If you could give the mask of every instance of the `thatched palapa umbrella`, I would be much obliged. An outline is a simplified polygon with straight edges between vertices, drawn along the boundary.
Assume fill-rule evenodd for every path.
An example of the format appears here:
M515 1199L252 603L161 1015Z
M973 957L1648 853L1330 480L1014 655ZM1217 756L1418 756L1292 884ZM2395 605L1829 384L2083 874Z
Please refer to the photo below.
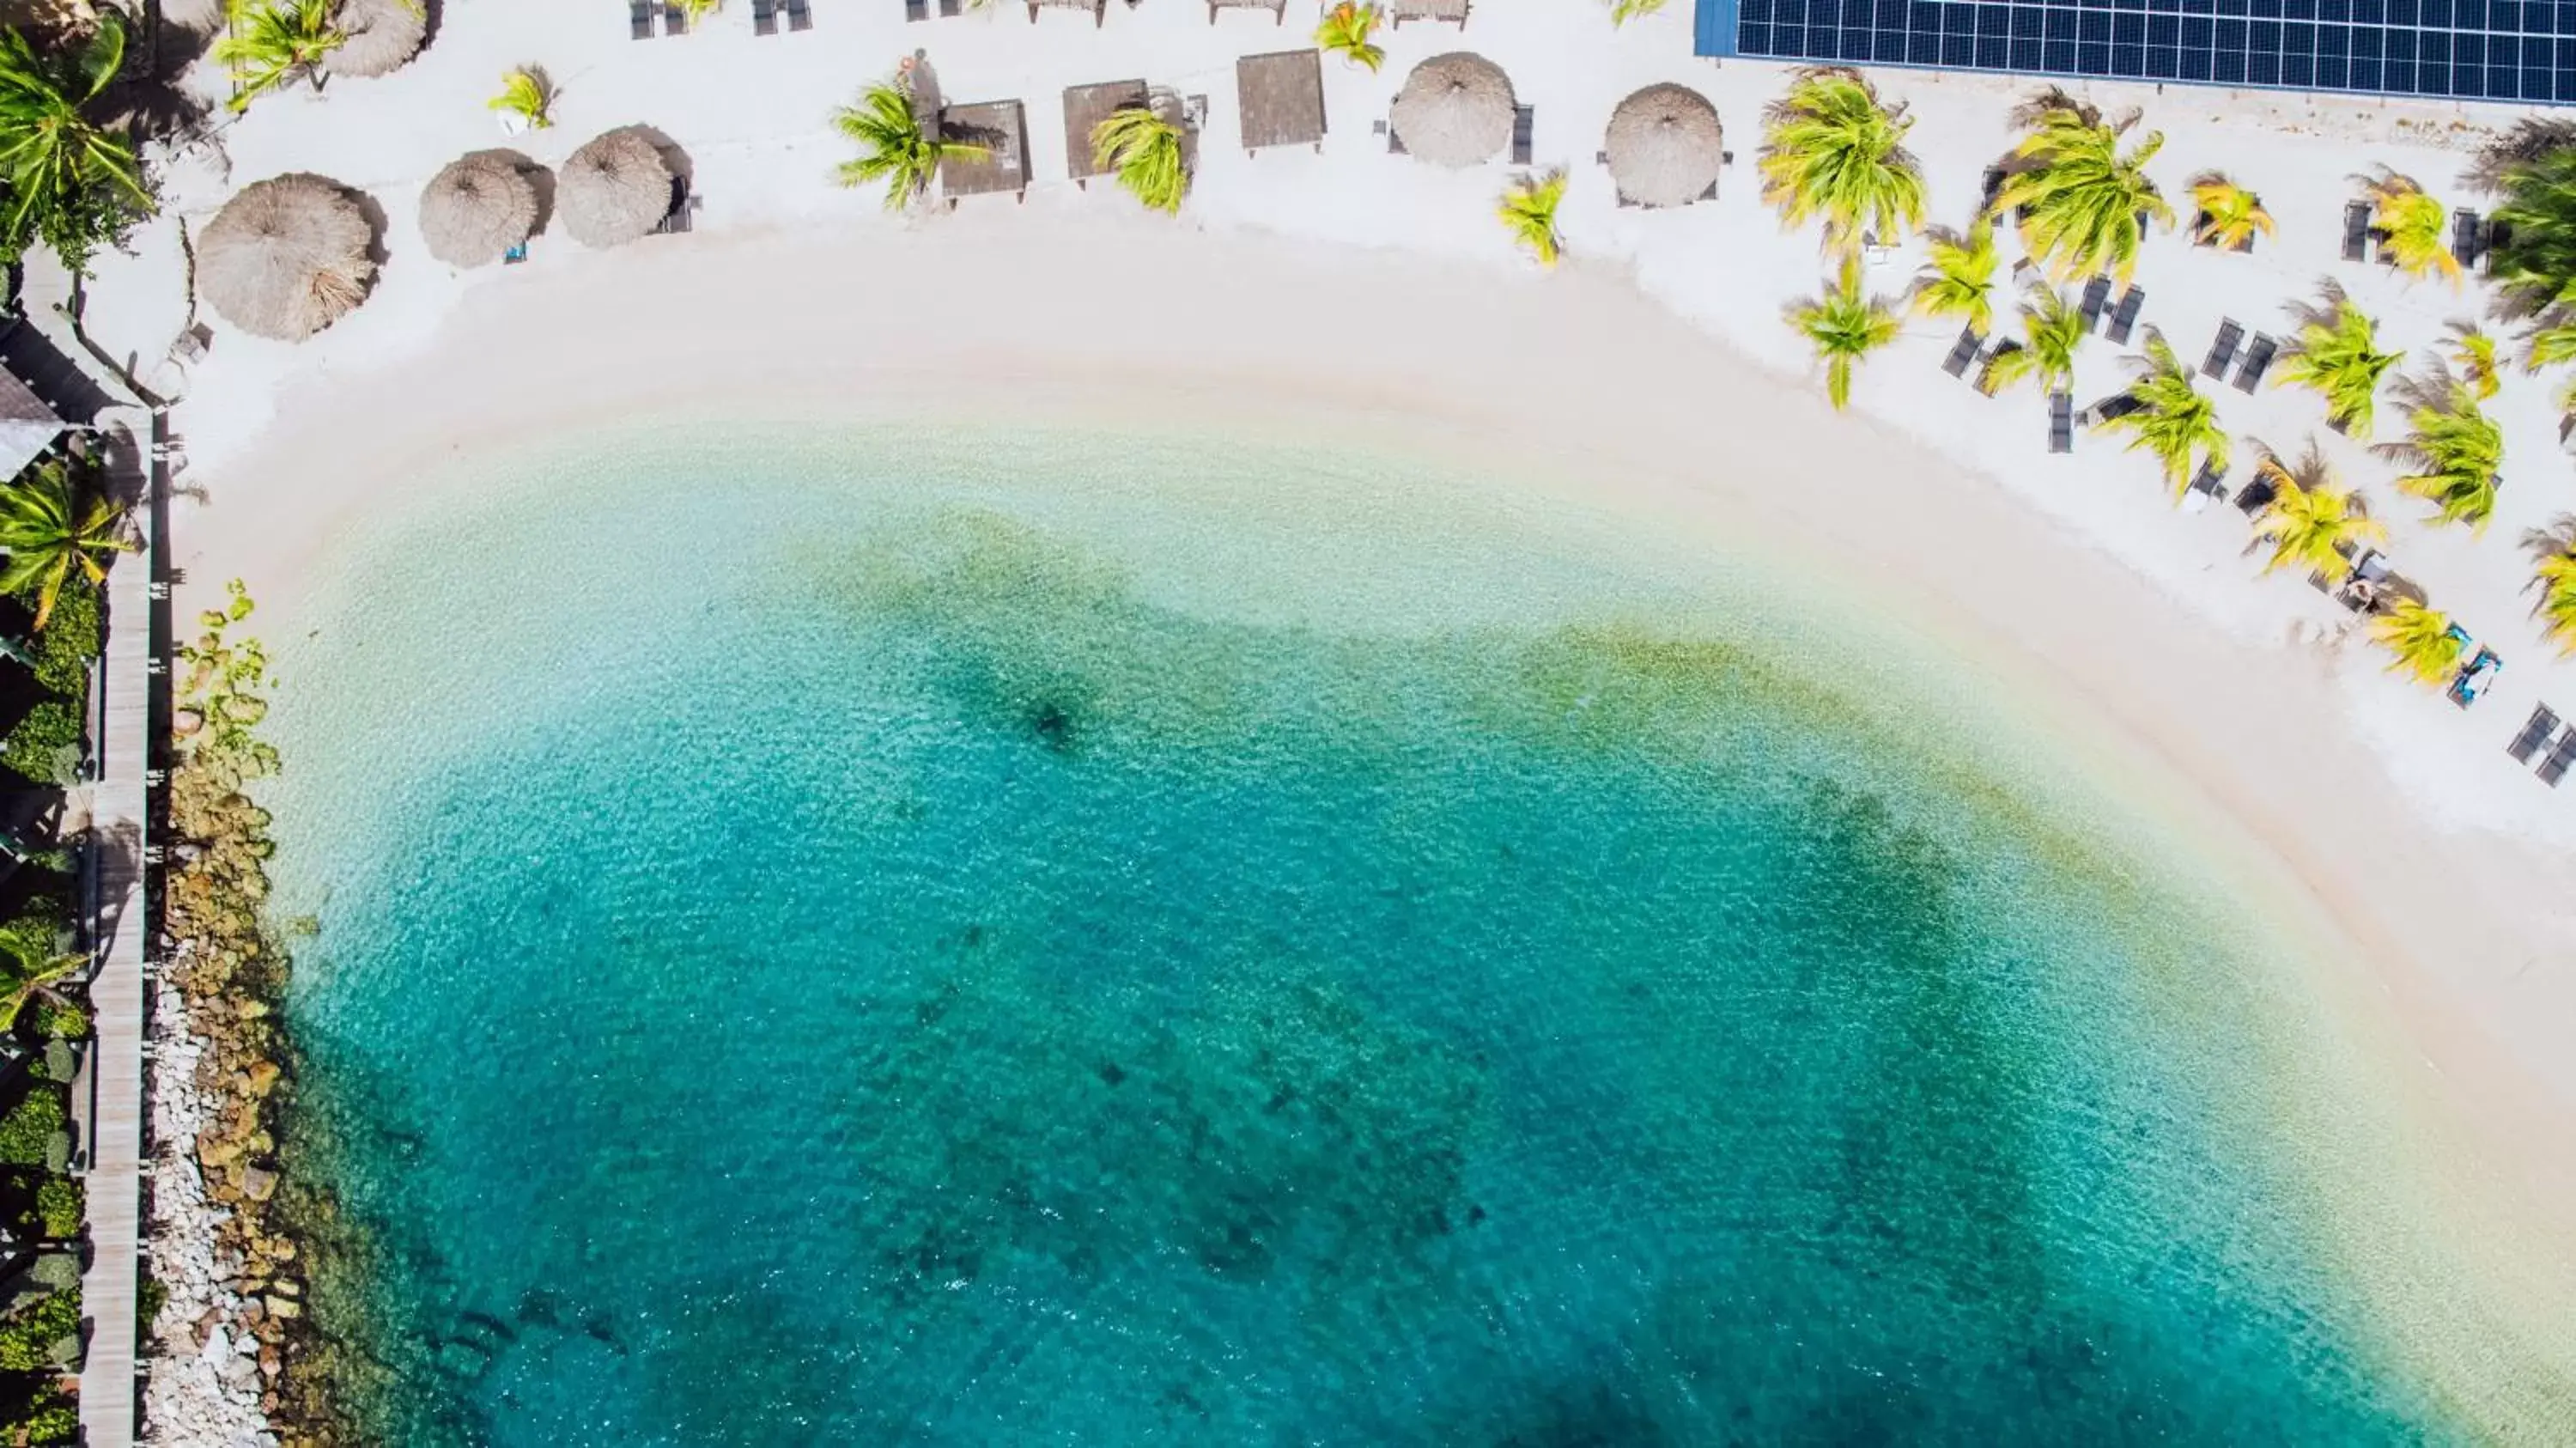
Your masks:
M446 166L425 188L420 199L419 226L429 253L440 260L461 268L492 264L531 235L538 214L536 186L508 153L486 151L468 155Z
M587 246L606 247L620 245L647 235L671 208L673 174L652 137L640 127L626 127L601 134L574 152L559 172L557 210L568 232Z
M1701 198L1718 179L1723 161L1722 131L1717 111L1708 100L1687 87L1666 83L1648 86L1622 100L1609 121L1604 147L1612 176L1622 199L1648 207L1680 206Z
M306 173L292 173L252 184L229 201L198 237L195 248L197 286L202 296L231 324L258 336L294 341L327 327L362 301L376 269L369 252L373 231L354 194L334 180Z
M348 77L374 77L386 75L406 64L422 47L426 34L426 0L341 0L334 10L333 23L346 34L346 41L323 55L319 67L332 75Z
M1510 141L1517 106L1507 76L1491 62L1473 53L1456 52L1430 58L1416 67L1392 104L1389 124L1410 154L1440 166L1463 168L1481 164L1503 150Z

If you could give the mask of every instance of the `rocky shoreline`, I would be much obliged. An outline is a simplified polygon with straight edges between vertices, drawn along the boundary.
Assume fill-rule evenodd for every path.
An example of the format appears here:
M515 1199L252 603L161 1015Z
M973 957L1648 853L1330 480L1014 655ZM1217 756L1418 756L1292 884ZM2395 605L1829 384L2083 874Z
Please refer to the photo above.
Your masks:
M284 1219L283 1115L291 1095L291 1049L275 1014L290 962L260 916L267 898L268 816L243 791L278 766L274 752L253 734L265 711L266 660L256 641L227 636L253 609L236 581L228 609L202 614L203 635L179 653L188 666L173 715L180 757L171 777L169 828L174 839L163 902L164 970L155 989L145 1262L164 1299L150 1324L142 1442L196 1448L328 1448L351 1440L328 1407L317 1373L305 1369L316 1345L306 1299L306 1275L315 1254Z

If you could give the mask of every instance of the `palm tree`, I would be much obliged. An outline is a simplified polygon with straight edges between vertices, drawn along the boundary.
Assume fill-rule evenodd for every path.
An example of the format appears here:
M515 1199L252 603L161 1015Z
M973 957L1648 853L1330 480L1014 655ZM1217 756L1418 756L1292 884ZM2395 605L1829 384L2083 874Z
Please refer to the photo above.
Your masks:
M1543 176L1524 174L1509 184L1499 201L1498 214L1516 243L1529 251L1544 265L1553 267L1560 253L1560 241L1555 228L1555 216L1568 181L1562 171L1553 171Z
M2322 307L2302 309L2303 326L2286 350L2277 377L2278 385L2307 385L2326 399L2330 423L2356 437L2367 438L2372 427L2377 389L2383 377L2403 358L2401 353L2376 351L2374 323L2338 287L2328 283Z
M1826 249L1850 255L1858 249L1866 232L1887 243L1920 227L1925 209L1924 184L1917 162L1902 143L1912 123L1898 108L1883 107L1868 82L1854 70L1822 68L1800 71L1787 91L1767 109L1765 139L1760 160L1764 201L1780 209L1785 227L1798 227L1811 217L1822 217Z
M84 43L57 56L41 55L20 30L0 30L0 171L8 182L8 209L0 230L19 240L46 229L43 218L76 206L81 193L104 185L138 208L151 209L130 140L99 127L85 112L122 69L126 33L120 13L108 6L99 10L97 31Z
M2483 414L2470 387L2444 376L2438 383L2407 381L2400 386L2409 407L2410 435L2404 440L2375 447L2375 453L2415 469L2396 481L2401 489L2435 504L2439 520L2466 524L2481 533L2492 515L2496 499L2503 442L2501 426Z
M1855 367L1870 352L1895 339L1900 325L1894 312L1879 297L1863 295L1858 262L1847 259L1841 268L1839 283L1820 297L1792 307L1787 315L1791 325L1809 340L1826 369L1829 403L1838 410L1847 406Z
M2275 490L2258 517L2258 538L2271 547L2264 573L2289 565L2328 575L2340 571L2363 545L2385 540L2385 527L2369 517L2363 499L2355 492L2336 487L2331 472L2312 442L2296 466L2285 465L2278 456L2258 443L2261 454L2256 470L2257 478L2270 484Z
M2035 382L2043 393L2060 391L2072 384L2075 351L2090 329L2079 308L2054 287L2040 286L2032 288L2021 307L2025 342L1997 350L1981 381L1991 395L2027 378Z
M832 121L839 133L863 147L862 155L837 167L840 184L853 188L882 180L887 182L886 209L901 210L927 191L944 158L987 155L986 146L935 137L924 131L913 107L908 81L899 75L894 81L869 85L861 94L858 106L837 108Z
M548 129L553 124L550 113L554 90L545 71L537 66L521 66L505 74L501 92L486 103L489 109L519 117L530 130Z
M2457 287L2462 273L2445 234L2446 213L2440 202L2423 191L2415 181L2382 167L2377 177L2365 182L2365 195L2373 207L2372 228L2380 237L2383 254L2403 273L2416 277L2439 274Z
M1615 27L1623 26L1630 19L1657 12L1662 8L1665 0L1610 0L1610 13Z
M2230 439L2218 425L2214 401L2196 391L2193 370L2181 363L2160 332L2150 327L2145 341L2145 370L2129 392L2141 405L2136 410L2103 420L2101 429L2129 433L2129 450L2146 450L2159 460L2167 480L2179 497L2193 476L2195 452L2205 459L2224 455Z
M1181 127L1150 105L1118 108L1096 125L1090 136L1095 166L1116 172L1118 183L1149 208L1176 215L1188 191L1189 181Z
M237 113L246 110L253 100L303 76L319 84L318 62L348 39L334 22L335 0L234 0L229 15L230 33L215 42L211 54L230 67L236 89L228 107Z
M52 988L87 965L90 957L80 952L39 952L14 936L0 938L0 992L0 1032L11 1030L27 1005L40 994L60 999Z
M2479 401L2491 399L2500 391L2498 348L2495 339L2472 322L2454 321L2446 328L2452 344L2451 361L2459 370L2462 379Z
M2188 186L2197 212L2194 223L2194 239L2200 244L2225 250L2250 249L2255 238L2274 233L2274 221L2255 193L2231 181L2223 172L2207 171L2192 178Z
M1364 67L1373 73L1380 69L1384 58L1384 50L1372 41L1382 19L1382 12L1376 4L1358 4L1351 0L1341 0L1324 12L1315 35L1316 44L1323 50L1343 55L1347 61Z
M2435 688L2446 684L2456 675L2466 636L2456 631L2448 616L2413 598L2399 598L2392 609L2372 620L2372 637L2393 654L2388 670Z
M1956 316L1980 336L1990 332L1993 324L1992 289L1999 262L1991 219L1980 215L1963 234L1939 228L1930 233L1929 258L1914 284L1915 309L1929 317Z
M2576 311L2554 309L2542 316L2526 339L2525 372L2536 372L2542 367L2576 359Z
M2014 120L2029 132L2013 151L2019 167L1999 189L1989 209L1993 215L2019 210L2025 247L2060 279L2107 271L2123 282L2130 276L2148 225L2173 225L2173 213L2145 169L2164 144L2161 133L2151 132L2124 154L2119 142L2139 118L2134 114L2106 123L2097 111L2052 88L2016 111Z
M2576 150L2561 137L2505 161L2495 179L2504 198L2491 215L2495 224L2509 233L2490 255L2489 276L2505 294L2514 315L2529 316L2576 302Z
M2535 555L2534 576L2530 587L2540 595L2533 612L2543 620L2544 636L2558 645L2562 656L2576 656L2576 516L2562 515L2553 529L2528 533L2523 544Z
M49 619L63 585L76 569L93 584L104 582L105 570L96 555L131 550L138 545L122 535L123 509L98 496L85 496L63 461L40 461L0 491L0 551L6 551L6 565L0 565L0 591L14 594L33 586L39 590L34 626L41 631Z

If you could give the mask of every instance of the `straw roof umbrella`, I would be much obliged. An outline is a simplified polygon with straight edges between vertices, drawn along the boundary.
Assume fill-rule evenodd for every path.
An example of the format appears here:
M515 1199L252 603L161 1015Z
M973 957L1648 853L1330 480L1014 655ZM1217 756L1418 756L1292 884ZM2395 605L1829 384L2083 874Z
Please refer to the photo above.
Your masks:
M1679 85L1666 83L1649 86L1630 95L1613 111L1605 139L1608 166L1622 198L1649 207L1679 206L1700 198L1717 180L1724 159L1719 116L1711 103L1695 91Z
M419 225L430 255L457 267L472 267L492 263L530 236L538 214L536 186L507 153L486 151L468 155L448 165L431 180L420 198Z
M1390 114L1391 128L1411 155L1441 166L1461 168L1482 164L1504 149L1511 139L1517 103L1505 72L1480 56L1463 51L1430 58L1416 67L1393 102Z
M369 254L373 230L353 193L333 180L309 173L292 173L252 184L233 198L202 231L194 248L199 293L227 320L248 333L283 340L299 340L329 325L361 302L377 269Z
M670 209L672 173L658 146L641 127L624 127L600 135L574 152L559 172L557 208L567 230L580 242L597 248L619 245L647 235Z
M409 61L421 48L426 37L427 0L340 0L334 11L333 21L347 36L345 42L323 55L319 67L332 75L348 77L375 77L389 74Z

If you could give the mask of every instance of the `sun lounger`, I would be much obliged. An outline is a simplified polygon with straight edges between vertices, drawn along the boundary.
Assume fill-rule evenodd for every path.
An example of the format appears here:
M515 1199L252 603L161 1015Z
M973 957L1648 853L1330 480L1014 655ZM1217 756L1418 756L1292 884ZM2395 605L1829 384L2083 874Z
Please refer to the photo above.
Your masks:
M1534 107L1524 105L1516 108L1511 141L1511 163L1517 165L1529 165L1532 161L1534 132Z
M2478 263L2484 237L2484 229L2479 213L2472 210L2462 209L2455 214L2451 249L2456 263L2464 270L2473 270Z
M2279 346L2278 341L2266 334L2257 333L2245 353L2234 384L2241 392L2252 393L2260 383L2277 353Z
M931 17L927 0L905 0L906 18L908 22L918 22L925 21Z
M2063 391L2051 394L2049 405L2049 452L2053 454L2071 453L2072 448L2073 422L2072 395Z
M2086 285L2082 293L2080 310L2088 333L2094 330L2099 323L2112 286L2111 278L2107 275L2096 275Z
M2189 485L2187 492L2204 495L2213 500L2222 502L2226 500L2227 492L2223 481L2228 470L2227 463L2219 456L2213 455L2206 459Z
M631 38L638 40L652 38L654 31L654 18L658 5L655 0L630 0Z
M2564 729L2536 769L2541 782L2554 788L2558 785L2572 764L2576 764L2576 725Z
M790 31L806 31L812 28L813 22L808 0L781 0Z
M1954 377L1963 377L1969 364L1973 361L1984 340L1971 326L1963 326L1962 332L1943 363L1943 371Z
M2115 344L2125 345L2129 339L2142 307L2144 297L2143 288L2132 284L2126 289L2111 315L2107 333L2109 340Z
M2277 485L2266 475L2258 473L2254 480L2245 486L2237 495L2236 504L2240 511L2251 517L2261 512L2277 495Z
M2459 673L2445 692L2458 707L2465 709L2473 705L2502 669L2501 659L2492 648L2480 646L2470 661Z
M2541 744L2560 723L2558 716L2546 704L2537 704L2522 730L2508 743L2507 752L2518 763L2528 763Z
M662 24L662 33L667 36L685 35L688 30L687 13L676 3L665 3L663 7Z
M2363 261L2366 255L2372 210L2368 202L2355 201L2348 204L2345 210L2342 250L2343 261L2351 262Z
M2232 319L2223 319L2203 366L2203 375L2215 379L2223 378L2234 359L2244 334L2241 324Z
M2095 425L2130 415L2143 409L2146 404L2132 391L2122 391L2101 400L2087 410L2086 419L2088 424Z
M1387 135L1389 153L1396 155L1410 155L1401 138L1385 120L1375 124L1377 130Z
M752 15L755 34L764 36L777 34L778 22L776 0L752 0Z
M2480 255L2485 259L2491 259L2492 255L2509 244L2512 233L2509 224L2499 219L2489 218Z
M670 204L663 217L655 226L654 233L666 235L688 233L692 228L692 214L699 204L698 198L692 194L687 178L676 176L670 182Z

